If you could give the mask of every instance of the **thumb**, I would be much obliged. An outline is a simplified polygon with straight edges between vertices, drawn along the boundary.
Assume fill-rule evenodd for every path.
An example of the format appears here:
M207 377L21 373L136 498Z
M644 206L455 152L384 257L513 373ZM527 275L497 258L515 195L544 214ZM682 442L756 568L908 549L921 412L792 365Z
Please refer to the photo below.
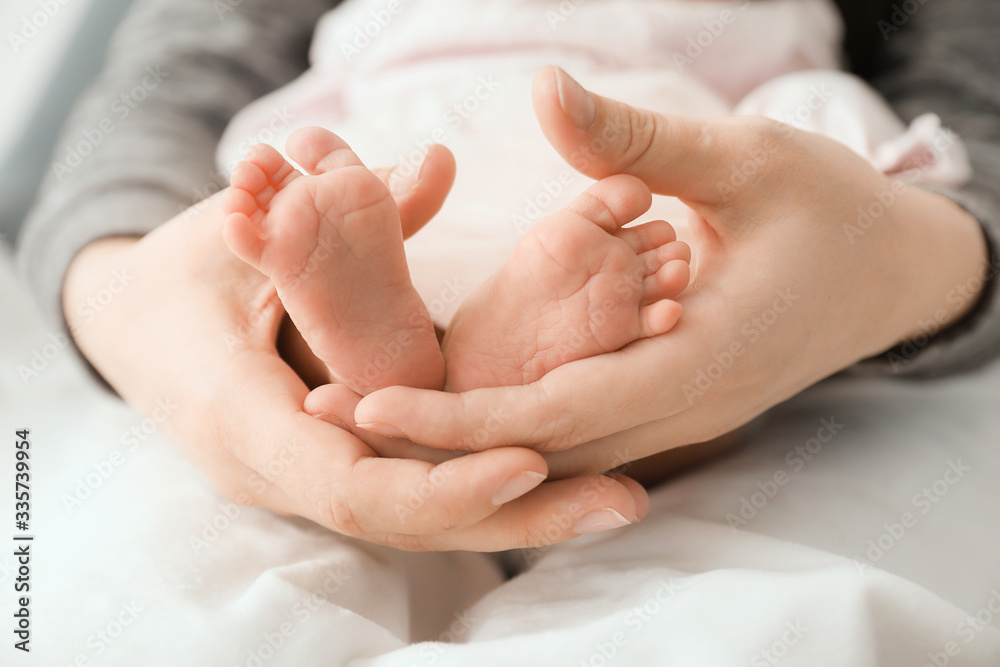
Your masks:
M586 90L560 68L548 66L538 72L534 80L532 95L536 116L547 139L569 164L582 173L596 179L622 173L636 176L645 182L654 193L679 197L684 201L711 205L725 202L727 193L724 184L729 181L734 165L740 165L761 143L774 142L788 135L790 129L775 121L757 117L738 117L711 119L663 115L597 95Z

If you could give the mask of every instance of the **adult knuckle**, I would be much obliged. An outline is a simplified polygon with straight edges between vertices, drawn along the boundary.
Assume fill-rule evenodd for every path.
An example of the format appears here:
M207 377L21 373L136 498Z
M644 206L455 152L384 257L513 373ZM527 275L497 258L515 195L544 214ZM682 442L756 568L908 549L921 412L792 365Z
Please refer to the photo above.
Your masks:
M357 514L348 502L342 502L340 498L328 490L324 490L315 494L316 496L314 500L317 515L321 523L339 533L351 537L360 537L364 532L357 518Z
M424 552L432 550L431 546L423 536L398 533L388 533L383 536L383 541L386 545L402 551L415 552Z
M618 171L623 172L645 161L659 141L663 139L668 129L666 124L662 117L628 106L626 122L623 124L627 132L626 140L623 144L624 148L619 160Z

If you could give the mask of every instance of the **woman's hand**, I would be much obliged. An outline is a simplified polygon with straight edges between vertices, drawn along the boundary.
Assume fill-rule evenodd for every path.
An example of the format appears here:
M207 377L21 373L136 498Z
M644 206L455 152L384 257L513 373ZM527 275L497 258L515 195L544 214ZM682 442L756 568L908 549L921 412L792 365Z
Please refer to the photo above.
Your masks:
M595 179L622 172L640 177L658 194L677 196L694 211L695 279L680 300L685 312L676 328L664 336L638 341L618 352L565 364L532 385L450 394L394 387L370 394L357 406L356 419L384 435L404 436L419 444L452 449L493 410L512 416L485 441L483 448L520 444L546 452L555 473L594 471L681 445L704 441L737 427L821 379L909 339L922 340L960 318L974 303L987 250L977 221L946 198L891 180L838 142L759 117L696 119L664 116L590 94L559 69L547 68L535 78L535 109L547 138L572 166Z
M647 511L645 492L632 479L593 476L539 485L548 472L541 455L524 448L502 448L433 465L425 461L378 458L372 449L345 430L301 411L308 387L279 355L275 344L284 314L270 281L232 255L224 244L218 195L140 239L112 238L89 245L73 262L64 287L64 311L81 351L124 399L143 413L163 415L157 404L176 405L165 426L226 496L241 504L302 516L343 534L411 550L440 549L495 550L557 542L584 532L609 528L616 516L634 520ZM405 235L411 235L430 219L444 201L454 176L454 162L448 150L431 149L415 186L397 197ZM119 276L113 299L93 297L105 294L113 275Z

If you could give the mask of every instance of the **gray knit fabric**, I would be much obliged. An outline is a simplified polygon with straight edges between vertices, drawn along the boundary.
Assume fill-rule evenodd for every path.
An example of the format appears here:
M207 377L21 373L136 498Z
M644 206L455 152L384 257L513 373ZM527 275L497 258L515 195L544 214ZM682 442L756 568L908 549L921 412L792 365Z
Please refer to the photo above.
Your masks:
M987 283L977 308L958 325L926 340L921 338L860 365L855 372L901 374L913 377L931 377L977 368L1000 354L1000 240L1000 44L1000 4L994 0L925 0L914 4L896 3L896 7L918 8L915 13L896 13L893 20L883 23L880 30L886 37L885 69L872 82L906 121L930 110L940 115L945 125L957 133L968 147L974 171L973 181L959 192L942 191L975 216L984 228L990 248L989 261L982 267Z
M221 187L214 163L216 146L227 123L239 109L304 72L311 34L320 16L338 3L330 0L139 0L113 41L104 73L78 104L57 146L77 146L91 136L92 151L78 161L63 148L54 157L54 168L44 184L39 202L26 222L20 238L19 263L33 291L54 322L63 322L60 302L62 281L68 264L82 247L105 236L144 234ZM933 110L968 143L976 174L974 182L962 191L946 193L978 218L990 239L994 272L1000 243L1000 52L996 40L1000 32L1000 4L993 0L932 0L912 3L918 10L878 25L885 39L880 72L873 81L905 119ZM861 364L855 372L931 376L977 367L1000 352L1000 293L991 279L980 305L962 323L930 339ZM871 0L840 0L845 9L858 5Z

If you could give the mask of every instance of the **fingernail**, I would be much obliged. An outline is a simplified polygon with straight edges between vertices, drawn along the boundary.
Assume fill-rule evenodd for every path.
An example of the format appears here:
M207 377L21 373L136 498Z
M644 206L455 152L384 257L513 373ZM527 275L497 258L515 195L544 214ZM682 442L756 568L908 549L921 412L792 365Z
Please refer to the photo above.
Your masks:
M579 534L598 532L615 529L628 525L632 523L614 509L608 508L591 511L578 520L574 526L573 531Z
M421 157L421 161L415 165L409 162L398 166L391 174L389 180L389 186L390 192L394 195L402 195L407 193L415 187L419 180L421 171L426 158L427 153L423 153Z
M536 487L546 479L546 475L532 471L522 471L507 481L496 493L493 499L493 506L500 506L525 494Z
M327 413L318 413L311 416L342 429L350 431L348 424L334 415Z
M596 117L596 105L591 95L577 82L562 70L557 67L556 74L560 104L563 110L578 128L586 130L593 124Z
M397 427L387 424L374 422L368 423L360 423L356 424L357 427L366 431L379 435L396 438L403 438L407 437L403 431Z

